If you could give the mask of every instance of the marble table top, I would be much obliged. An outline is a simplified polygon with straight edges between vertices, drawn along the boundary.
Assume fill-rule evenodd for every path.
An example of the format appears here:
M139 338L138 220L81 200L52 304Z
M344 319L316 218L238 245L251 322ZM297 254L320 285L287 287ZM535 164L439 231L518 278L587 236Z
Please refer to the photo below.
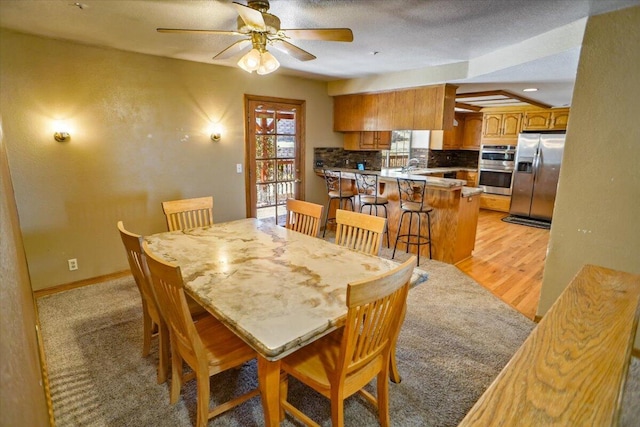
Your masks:
M255 219L245 219L189 230L160 233L144 237L150 251L167 262L180 266L187 292L267 359L275 360L337 328L346 314L346 288L348 283L372 277L392 269L399 264L389 260L353 251L318 238L311 237L268 222ZM411 281L412 287L428 278L423 271L416 269Z

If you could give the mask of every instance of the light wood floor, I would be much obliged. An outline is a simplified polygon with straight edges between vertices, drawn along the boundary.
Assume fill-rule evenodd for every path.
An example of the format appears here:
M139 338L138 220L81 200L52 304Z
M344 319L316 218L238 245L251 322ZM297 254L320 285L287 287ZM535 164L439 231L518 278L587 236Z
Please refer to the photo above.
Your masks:
M459 262L456 266L494 294L515 308L529 318L534 319L538 304L541 288L543 271L549 238L549 230L507 223L500 220L508 214L481 209L479 217L475 249L471 258Z

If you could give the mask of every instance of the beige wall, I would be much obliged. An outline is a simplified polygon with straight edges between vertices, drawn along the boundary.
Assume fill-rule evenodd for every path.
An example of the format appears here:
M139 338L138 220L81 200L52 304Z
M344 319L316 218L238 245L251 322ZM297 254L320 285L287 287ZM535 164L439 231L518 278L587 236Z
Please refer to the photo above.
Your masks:
M47 408L41 373L36 332L36 316L25 256L23 248L12 185L6 159L6 150L2 134L2 125L0 121L0 254L1 264L0 305L0 399L0 426L45 426L49 425Z
M35 290L125 270L128 266L115 226L117 220L122 220L128 229L143 234L166 230L160 201L178 198L214 195L214 221L221 222L245 217L245 175L235 173L237 163L244 163L244 93L306 100L306 195L308 200L324 204L323 183L312 174L313 146L342 146L340 135L332 131L332 100L327 94L326 83L274 74L266 76L250 74L238 69L104 49L4 31L0 35L0 101L5 127L5 139L32 284ZM54 119L67 119L72 132L71 140L66 143L54 142ZM220 122L225 130L220 143L212 143L207 130L211 122ZM69 273L66 261L77 257L80 270Z
M554 215L538 313L542 315L549 309L565 287L584 264L589 263L636 274L640 273L640 23L640 6L590 18L587 25L578 70ZM640 349L640 335L636 335L635 347Z

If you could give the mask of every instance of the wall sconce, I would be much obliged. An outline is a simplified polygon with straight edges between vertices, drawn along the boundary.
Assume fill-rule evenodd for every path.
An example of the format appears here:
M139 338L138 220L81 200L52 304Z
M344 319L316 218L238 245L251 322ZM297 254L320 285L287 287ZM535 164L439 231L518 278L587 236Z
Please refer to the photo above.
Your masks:
M69 140L70 138L70 134L67 132L55 132L54 135L54 139L58 142L65 142Z
M210 136L211 140L215 142L219 142L221 138L222 130L222 128L218 125L213 125L211 129L211 133Z
M70 138L71 137L67 125L62 121L57 121L54 125L54 139L58 142L67 142Z

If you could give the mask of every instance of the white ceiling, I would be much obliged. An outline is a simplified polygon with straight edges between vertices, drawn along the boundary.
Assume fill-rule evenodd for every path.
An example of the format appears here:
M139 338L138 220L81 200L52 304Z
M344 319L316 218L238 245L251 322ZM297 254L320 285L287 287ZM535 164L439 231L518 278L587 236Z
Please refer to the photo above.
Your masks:
M269 12L281 18L282 28L318 28L347 27L354 31L353 43L291 40L295 44L318 57L314 61L300 62L279 51L271 50L281 63L278 73L331 81L331 94L347 93L363 83L384 90L398 85L393 81L404 80L409 86L447 81L460 85L458 93L494 89L508 90L554 106L570 104L586 17L609 11L640 4L639 0L272 0ZM237 14L230 0L83 0L76 3L72 0L0 0L0 27L22 32L87 44L173 58L234 67L237 60L213 61L212 57L241 37L229 35L164 34L156 32L156 27L235 30ZM539 92L525 94L520 91L529 86L539 87Z

